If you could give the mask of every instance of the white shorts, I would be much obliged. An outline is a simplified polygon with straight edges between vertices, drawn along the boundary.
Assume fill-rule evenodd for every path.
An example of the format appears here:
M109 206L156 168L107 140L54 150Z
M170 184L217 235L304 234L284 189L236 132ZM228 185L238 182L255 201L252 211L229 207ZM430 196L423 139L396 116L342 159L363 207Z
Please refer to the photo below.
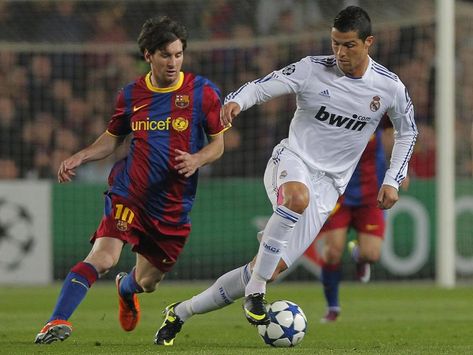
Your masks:
M282 258L288 267L292 265L305 251L310 245L318 234L323 225L336 204L339 194L335 187L332 179L320 171L310 171L306 164L296 155L283 146L279 144L274 149L271 157L268 162L264 176L264 183L267 194L275 210L278 205L278 195L279 187L283 184L290 181L296 181L302 183L308 187L310 194L310 201L308 206L295 226L293 233L288 241L287 247L282 254Z

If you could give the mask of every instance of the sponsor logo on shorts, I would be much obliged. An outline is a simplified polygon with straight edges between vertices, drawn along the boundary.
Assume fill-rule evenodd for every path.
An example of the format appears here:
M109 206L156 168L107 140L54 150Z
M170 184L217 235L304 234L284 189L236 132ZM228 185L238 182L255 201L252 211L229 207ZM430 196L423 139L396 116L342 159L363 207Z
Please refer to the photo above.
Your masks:
M366 224L366 229L367 231L371 231L375 230L379 228L379 225L375 224Z

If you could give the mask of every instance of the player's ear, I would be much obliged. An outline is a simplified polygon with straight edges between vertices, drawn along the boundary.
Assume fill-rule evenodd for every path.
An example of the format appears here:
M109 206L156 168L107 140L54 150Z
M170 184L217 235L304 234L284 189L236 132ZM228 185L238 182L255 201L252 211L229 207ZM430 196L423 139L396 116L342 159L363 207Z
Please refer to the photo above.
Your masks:
M374 42L374 36L369 36L365 39L364 43L366 48L372 47L371 46Z
M151 54L146 48L144 51L144 59L145 59L147 63L151 63Z

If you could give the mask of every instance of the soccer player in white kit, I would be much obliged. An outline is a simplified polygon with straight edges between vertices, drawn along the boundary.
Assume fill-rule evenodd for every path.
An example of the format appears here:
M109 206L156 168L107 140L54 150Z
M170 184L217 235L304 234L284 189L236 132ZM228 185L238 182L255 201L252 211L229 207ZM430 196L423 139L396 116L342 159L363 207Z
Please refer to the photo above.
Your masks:
M264 182L268 196L273 205L274 211L265 228L257 255L253 261L223 275L208 289L186 301L171 304L165 310L165 319L155 337L167 339L170 346L186 320L192 315L204 313L226 306L245 295L243 307L248 322L257 325L270 323L265 306L266 282L273 280L303 254L320 230L346 186L366 145L384 114L388 114L395 129L395 141L391 157L391 161L378 195L378 206L383 209L390 209L398 199L398 187L407 174L408 163L415 144L417 130L414 120L414 108L406 88L396 75L369 57L369 49L374 39L371 32L371 22L367 13L359 7L349 6L340 12L334 20L331 35L333 56L309 56L259 79L247 83L227 96L221 112L221 121L227 127L240 112L285 94L295 94L297 99L297 107L289 128L289 136L276 146L266 168Z

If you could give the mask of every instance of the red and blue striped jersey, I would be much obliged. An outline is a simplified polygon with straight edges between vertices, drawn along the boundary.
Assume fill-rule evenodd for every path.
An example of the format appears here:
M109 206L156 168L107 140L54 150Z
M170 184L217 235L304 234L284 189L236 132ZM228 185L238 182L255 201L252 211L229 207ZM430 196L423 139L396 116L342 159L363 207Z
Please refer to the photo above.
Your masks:
M190 223L189 214L195 198L198 178L198 172L187 178L179 174L174 167L176 154L175 148L194 154L204 147L207 137L224 132L224 127L220 124L219 115L221 106L220 91L213 83L206 78L189 73L181 73L178 84L168 88L156 88L151 81L151 73L141 77L121 89L117 97L115 111L107 127L107 133L117 136L132 134L130 146L127 156L115 164L111 171L109 178L109 192L125 197L144 210L152 217L171 225Z
M386 159L381 137L382 133L382 128L378 128L370 139L350 180L344 193L344 204L350 206L373 205L377 205L377 195L382 184L386 169Z

